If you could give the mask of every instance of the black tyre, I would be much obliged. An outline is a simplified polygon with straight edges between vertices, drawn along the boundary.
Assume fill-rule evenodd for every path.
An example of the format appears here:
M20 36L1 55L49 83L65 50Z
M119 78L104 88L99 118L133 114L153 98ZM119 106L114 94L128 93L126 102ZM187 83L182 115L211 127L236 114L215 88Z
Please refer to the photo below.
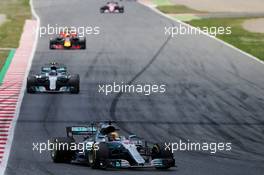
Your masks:
M69 81L70 91L70 92L74 94L78 94L80 90L80 78L78 74L74 75L72 75Z
M79 42L80 42L81 49L86 49L86 38L84 37L85 38L80 38Z
M52 46L55 44L55 41L52 39L50 39L50 40L49 48L52 49L56 49Z
M104 13L105 10L102 8L100 9L100 13Z
M175 161L173 157L173 153L168 149L166 149L165 144L155 144L152 149L151 153L152 155L151 154L152 159L162 159L167 160L167 164L163 166L159 167L156 167L156 169L168 169L173 166L175 165Z
M94 149L90 151L88 156L89 164L92 169L106 169L107 167L107 161L109 158L109 150L107 144L102 142L103 143L99 143L98 148L99 148L98 150L94 150Z
M59 137L57 138L53 138L52 141L53 144L56 145L51 152L51 157L54 163L70 163L73 158L75 152L69 149L71 144L75 142L73 138L63 137Z
M124 13L124 7L120 7L119 11L120 13Z
M35 93L36 92L35 85L36 81L35 83L35 77L33 76L29 76L27 79L27 86L26 84L27 93Z

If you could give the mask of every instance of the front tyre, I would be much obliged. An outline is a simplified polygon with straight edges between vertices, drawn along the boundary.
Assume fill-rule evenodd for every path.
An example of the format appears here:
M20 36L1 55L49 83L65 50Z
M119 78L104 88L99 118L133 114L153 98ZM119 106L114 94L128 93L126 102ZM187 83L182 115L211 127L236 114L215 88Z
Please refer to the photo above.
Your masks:
M54 146L52 150L51 151L51 157L54 163L70 163L73 158L74 154L74 152L70 150L70 145L75 142L73 138L63 137L52 138L52 142Z
M98 146L99 149L97 150L93 149L89 152L88 157L89 164L92 169L106 169L107 167L107 161L109 157L109 150L107 144L102 142L103 143L99 143Z
M164 144L154 144L154 145L151 151L151 155L152 159L161 159L163 162L164 163L163 166L158 166L154 168L159 169L164 169L162 170L168 169L174 166L175 166L175 161L173 155L173 154L170 150L166 149L166 148Z

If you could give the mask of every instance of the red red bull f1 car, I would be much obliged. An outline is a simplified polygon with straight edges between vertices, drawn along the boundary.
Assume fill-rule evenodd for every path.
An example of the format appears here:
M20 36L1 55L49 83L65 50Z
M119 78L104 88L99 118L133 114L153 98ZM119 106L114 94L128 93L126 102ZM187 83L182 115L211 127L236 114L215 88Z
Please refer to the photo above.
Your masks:
M50 39L50 49L86 49L86 38L84 37L79 37L77 33L75 32L67 31L65 32L61 32L58 37Z

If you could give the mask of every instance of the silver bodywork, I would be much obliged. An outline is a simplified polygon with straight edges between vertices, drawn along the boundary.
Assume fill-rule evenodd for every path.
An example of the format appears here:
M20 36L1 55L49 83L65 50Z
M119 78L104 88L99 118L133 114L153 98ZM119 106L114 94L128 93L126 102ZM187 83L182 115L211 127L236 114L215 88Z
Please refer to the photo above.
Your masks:
M49 76L50 88L50 90L55 90L56 88L57 76Z
M136 145L130 143L126 143L122 142L122 145L129 151L131 158L132 156L134 160L139 164L144 164L145 162L145 161L138 151Z
M35 76L37 77L35 78L41 78L39 77L44 76L48 77L49 83L49 90L47 89L43 86L36 86L36 91L39 92L70 92L70 87L64 86L63 86L58 90L56 90L58 77L63 76L65 76L65 73L59 73L56 75L49 75L49 73L44 73L40 75Z

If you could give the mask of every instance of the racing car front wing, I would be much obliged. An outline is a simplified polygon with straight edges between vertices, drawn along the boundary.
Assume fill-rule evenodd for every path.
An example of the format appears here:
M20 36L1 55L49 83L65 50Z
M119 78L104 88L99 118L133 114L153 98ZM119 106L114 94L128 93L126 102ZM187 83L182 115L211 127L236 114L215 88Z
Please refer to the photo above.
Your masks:
M130 165L130 164L127 160L121 159L110 159L108 160L107 161L107 166L113 168L153 168L153 167L157 168L174 167L175 165L175 160L173 159L154 159L149 163L140 164L136 165Z
M45 92L49 93L62 92L70 92L70 88L72 87L64 86L59 88L61 89L57 89L49 90L47 89L43 86L36 86L34 87L36 92Z

